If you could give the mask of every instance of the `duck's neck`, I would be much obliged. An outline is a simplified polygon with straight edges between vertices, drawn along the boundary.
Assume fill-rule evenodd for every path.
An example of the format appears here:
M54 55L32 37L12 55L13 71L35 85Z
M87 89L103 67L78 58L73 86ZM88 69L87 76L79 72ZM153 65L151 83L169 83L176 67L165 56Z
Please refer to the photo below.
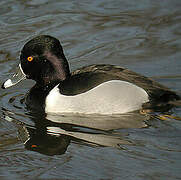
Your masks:
M52 74L49 74L46 78L46 76L42 79L44 84L46 85L50 83L51 82L56 81L60 81L60 82L65 80L70 77L70 73L68 61L67 60L63 53L62 54L58 54L56 55L50 52L51 51L46 51L44 54L46 57L51 63L51 66L52 64L54 70L53 70Z
M60 64L55 64L54 68L55 68L54 80L55 79L61 81L63 81L68 78L70 77L70 73L68 63L67 64L63 63L58 63Z
M28 109L32 111L44 112L45 105L45 101L46 97L49 93L56 85L60 83L60 81L54 81L46 85L44 83L44 85L37 83L32 87L26 97L26 104Z

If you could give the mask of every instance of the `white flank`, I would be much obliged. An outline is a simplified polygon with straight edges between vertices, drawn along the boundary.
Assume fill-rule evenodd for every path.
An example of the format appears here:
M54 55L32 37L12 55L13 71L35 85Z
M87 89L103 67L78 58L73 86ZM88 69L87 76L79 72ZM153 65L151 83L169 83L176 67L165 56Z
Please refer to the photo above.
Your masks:
M131 83L123 81L117 80L113 80L111 81L105 82L90 90L84 93L72 96L67 96L60 94L59 90L57 86L51 90L46 99L45 104L45 109L46 113L73 113L94 114L92 113L99 114L117 114L129 112L137 110L141 108L142 104L149 101L148 96L145 90Z

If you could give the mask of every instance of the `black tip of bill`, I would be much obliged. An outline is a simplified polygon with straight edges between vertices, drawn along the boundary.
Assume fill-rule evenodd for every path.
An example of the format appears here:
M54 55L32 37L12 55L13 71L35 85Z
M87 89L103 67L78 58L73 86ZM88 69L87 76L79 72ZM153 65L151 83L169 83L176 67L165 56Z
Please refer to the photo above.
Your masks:
M1 87L3 89L5 89L4 82Z
M10 79L6 80L2 85L1 88L4 89L8 88L9 87L13 86L13 84L11 80L12 79Z
M5 89L15 85L21 81L27 78L26 77L26 76L23 71L21 67L21 64L18 65L20 66L18 66L15 74L9 79L4 82L1 87L3 89Z

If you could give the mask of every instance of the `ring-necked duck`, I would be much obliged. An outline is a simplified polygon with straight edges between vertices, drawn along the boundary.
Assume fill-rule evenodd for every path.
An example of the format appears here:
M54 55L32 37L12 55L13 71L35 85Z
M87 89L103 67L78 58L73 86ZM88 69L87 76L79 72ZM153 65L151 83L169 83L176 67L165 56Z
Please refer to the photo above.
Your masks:
M42 35L34 38L25 44L21 52L20 58L19 71L10 79L5 82L2 86L2 88L7 88L16 84L24 79L32 79L36 81L35 85L29 92L26 99L26 103L29 108L37 109L38 107L47 113L84 113L89 114L93 113L102 114L107 114L124 113L137 110L144 108L146 109L163 110L167 110L173 106L168 102L173 101L180 99L178 95L167 88L152 80L122 67L111 65L90 65L79 69L71 73L70 72L68 63L60 43L56 38L46 35Z

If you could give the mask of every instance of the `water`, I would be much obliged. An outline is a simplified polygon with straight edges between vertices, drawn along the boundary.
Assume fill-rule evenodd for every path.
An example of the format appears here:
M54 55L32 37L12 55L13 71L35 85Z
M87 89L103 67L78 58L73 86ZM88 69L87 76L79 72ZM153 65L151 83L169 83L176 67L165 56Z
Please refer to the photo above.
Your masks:
M101 116L49 116L46 121L41 115L28 112L24 104L24 96L34 83L30 81L26 81L13 88L5 90L0 89L0 180L19 179L109 179L148 180L171 180L181 179L181 122L172 118L165 120L133 113L122 116L113 116L109 117ZM84 1L32 0L26 1L0 0L0 81L1 83L11 75L18 62L18 57L20 50L26 41L39 34L49 34L60 39L72 70L76 69L85 65L106 63L120 65L150 77L181 94L181 11L181 2L177 0L159 0L155 1L147 0L142 1L120 0ZM181 116L181 108L172 109L172 116Z

